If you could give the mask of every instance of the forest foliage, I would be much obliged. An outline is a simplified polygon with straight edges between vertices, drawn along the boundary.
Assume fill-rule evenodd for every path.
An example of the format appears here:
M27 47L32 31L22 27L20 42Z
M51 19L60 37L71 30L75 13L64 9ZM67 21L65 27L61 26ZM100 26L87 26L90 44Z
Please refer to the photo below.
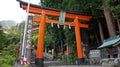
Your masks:
M16 55L16 51L20 50L19 49L19 45L18 45L20 42L20 35L19 32L20 34L20 29L18 29L18 25L14 26L12 26L8 29L7 27L7 30L4 26L3 28L1 24L0 29L0 67L12 67L12 66L15 61L17 57Z

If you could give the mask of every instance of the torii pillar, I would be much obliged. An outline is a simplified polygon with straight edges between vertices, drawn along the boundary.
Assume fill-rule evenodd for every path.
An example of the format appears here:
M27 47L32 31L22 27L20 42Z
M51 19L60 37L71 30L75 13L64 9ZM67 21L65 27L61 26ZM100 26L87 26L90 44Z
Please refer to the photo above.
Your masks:
M79 25L78 18L77 16L74 20L75 26L75 31L76 41L77 53L78 56L77 63L79 66L81 62L82 64L83 56L82 44L81 39L80 29Z
M46 13L45 15L44 11L43 9L41 16L41 22L39 28L39 30L38 43L36 55L38 67L44 67L43 63L44 64L43 62L44 58L43 52L44 54L44 38L45 30L45 26L46 22L45 24L46 17Z

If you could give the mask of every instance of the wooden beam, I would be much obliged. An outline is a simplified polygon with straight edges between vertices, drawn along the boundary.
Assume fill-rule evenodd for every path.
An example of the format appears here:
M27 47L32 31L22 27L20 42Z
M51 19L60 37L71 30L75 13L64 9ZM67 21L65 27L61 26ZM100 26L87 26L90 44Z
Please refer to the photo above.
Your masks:
M50 24L51 23L55 24L59 24L59 23L60 22L56 20L52 20L46 19L46 21L45 22ZM60 24L60 25L69 25L67 26L71 25L69 26L75 26L75 23L71 22L65 22L64 24ZM79 23L79 27L84 28L88 28L88 25L87 24L83 24ZM38 16L38 18L33 18L33 21L36 22L41 22L41 20ZM33 26L33 29L39 28L39 25L35 26Z
M60 11L50 10L39 8L31 6L30 5L29 11L30 13L37 14L41 14L42 12L42 10L44 10L46 14L46 15L55 16L59 17L60 15ZM89 21L92 17L93 16L86 16L77 14L67 13L66 14L66 18L70 18L73 19L77 17L78 17L79 20ZM27 10L27 5L22 4L22 8L25 10Z
M31 28L34 30L39 29L39 25L35 25Z

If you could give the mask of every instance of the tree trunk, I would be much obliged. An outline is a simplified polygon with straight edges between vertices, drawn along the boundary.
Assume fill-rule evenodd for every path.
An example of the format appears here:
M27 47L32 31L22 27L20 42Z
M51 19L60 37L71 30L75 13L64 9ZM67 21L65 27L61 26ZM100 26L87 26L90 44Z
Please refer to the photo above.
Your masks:
M115 25L114 25L112 16L111 11L109 8L109 7L105 1L106 0L103 0L103 3L104 13L107 24L109 34L109 38L110 37L114 35L116 35Z
M117 19L118 29L119 29L118 33L120 33L120 19Z
M100 22L98 22L100 35L101 41L103 44L104 38L102 27Z
M84 52L87 58L89 58L89 54L90 48L88 37L87 30L83 29L81 29L81 36L82 34L81 38L82 36L82 41L84 45L85 49L85 52Z
M100 44L100 42L96 32L94 30L95 41L96 39L95 43L95 47L98 47Z

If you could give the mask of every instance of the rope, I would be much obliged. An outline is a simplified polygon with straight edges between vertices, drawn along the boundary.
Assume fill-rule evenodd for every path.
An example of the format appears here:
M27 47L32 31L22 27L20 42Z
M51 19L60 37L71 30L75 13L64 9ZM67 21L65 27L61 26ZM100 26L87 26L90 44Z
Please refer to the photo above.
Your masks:
M30 0L29 0L28 5L27 11L27 15L25 16L27 16L24 29L24 33L22 46L22 56L24 56L26 52L26 50L24 51L26 39L26 32L27 34L26 30L27 31L28 19L29 10L30 4Z

